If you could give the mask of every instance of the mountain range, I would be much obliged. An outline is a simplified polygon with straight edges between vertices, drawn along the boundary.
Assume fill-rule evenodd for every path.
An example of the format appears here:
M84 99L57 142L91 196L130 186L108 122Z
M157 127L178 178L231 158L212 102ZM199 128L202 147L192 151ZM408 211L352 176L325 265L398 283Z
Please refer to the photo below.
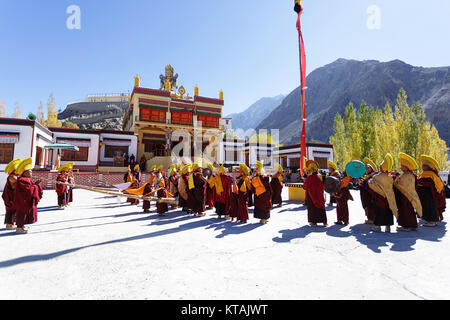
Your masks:
M424 106L428 121L435 125L443 139L450 145L450 67L437 67L433 68L415 67L399 60L387 62L381 62L373 60L362 61L339 59L337 61L315 70L309 74L306 80L307 91L306 89L307 140L313 140L327 142L333 133L333 124L335 115L339 113L343 116L346 107L351 101L357 109L362 101L377 108L383 108L388 101L394 107L400 88L404 88L408 96L408 104L419 102ZM280 129L280 144L299 144L301 131L300 86L294 90L258 125L256 129Z
M232 127L235 131L240 129L245 132L249 129L255 129L261 121L263 121L275 108L279 106L286 96L284 95L279 95L275 97L268 97L262 98L257 101L244 111L240 113L234 113L225 117L228 118L232 118Z

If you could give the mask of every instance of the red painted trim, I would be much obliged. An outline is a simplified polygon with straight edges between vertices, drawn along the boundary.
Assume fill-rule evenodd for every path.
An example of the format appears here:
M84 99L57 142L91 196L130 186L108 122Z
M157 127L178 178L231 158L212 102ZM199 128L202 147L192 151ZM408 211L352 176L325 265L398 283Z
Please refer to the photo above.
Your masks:
M224 100L209 98L199 96L195 96L194 99L194 101L196 101L208 103L220 105L224 106Z
M140 98L139 101L139 103L148 103L157 105L168 106L169 104L169 102L168 101L164 101L148 99Z

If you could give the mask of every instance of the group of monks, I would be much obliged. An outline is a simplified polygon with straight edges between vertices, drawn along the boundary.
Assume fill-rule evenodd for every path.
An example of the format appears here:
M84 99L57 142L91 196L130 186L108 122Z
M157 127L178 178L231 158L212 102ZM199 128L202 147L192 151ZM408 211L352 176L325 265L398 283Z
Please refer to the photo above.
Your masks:
M163 167L154 165L150 170L150 176L147 182L141 185L141 175L139 166L135 166L132 171L130 166L127 173L124 177L124 183L132 183L124 192L145 197L151 196L159 198L178 198L178 204L185 213L197 216L205 216L205 211L215 208L219 218L244 223L249 220L248 208L254 206L254 216L263 224L267 223L270 217L270 210L274 204L282 205L282 199L281 195L283 186L282 166L278 165L278 172L270 177L265 174L263 162L257 161L254 173L250 177L250 169L244 164L240 164L235 179L227 174L227 169L222 165L217 169L211 162L204 165L202 160L192 163L172 164L166 173ZM162 215L169 210L168 204L163 201L157 201L157 214ZM150 201L144 200L143 207L145 213L150 212ZM128 202L138 205L139 200L129 197ZM210 176L202 174L205 168L210 170Z
M440 168L438 162L430 156L421 155L422 173L417 175L419 167L415 159L404 153L400 153L399 158L402 174L397 174L392 171L394 160L391 154L387 154L379 167L369 158L363 159L366 166L366 175L360 179L360 192L361 200L367 219L364 223L373 225L371 230L375 232L382 232L381 227L385 226L385 232L391 232L390 227L394 225L394 216L398 224L397 231L413 231L418 229L418 218L422 218L424 227L435 227L439 221L443 221L443 213L446 207L446 200L443 182L439 175ZM304 183L306 194L306 203L308 210L308 221L311 226L320 223L327 227L327 219L325 208L324 184L318 174L318 163L309 159L305 164L307 177ZM330 205L335 201L337 205L337 224L349 225L349 218L348 201L353 199L348 189L351 177L342 178L335 164L329 161L329 175L338 178L340 182L339 191L330 195Z
M61 183L57 183L55 185L56 192L58 197L58 206L61 210L68 206L73 202L73 187L70 185L74 185L75 181L73 173L73 167L75 163L71 162L61 166L57 169L58 171L58 175L56 181ZM66 184L60 184L62 183Z
M25 226L37 222L37 206L43 195L43 189L39 180L32 180L32 173L33 164L32 157L24 160L19 158L12 161L6 166L5 171L8 175L6 184L2 195L5 205L6 210L5 219L6 228L9 230L15 230L17 234L24 234L28 233L29 228Z
M224 166L216 167L209 163L205 165L201 161L187 164L172 164L166 173L163 167L154 165L150 170L148 181L142 184L142 175L138 164L133 169L129 166L123 181L128 185L124 193L137 196L126 200L133 205L139 204L139 198L143 199L143 209L146 214L150 212L150 200L178 199L178 204L185 213L203 217L206 210L214 208L219 218L244 223L249 220L249 207L254 207L254 217L260 220L260 224L266 224L270 218L270 212L274 205L282 206L283 168L276 163L276 173L267 176L262 162L258 161L252 174L246 164L241 164L230 176ZM361 200L367 219L365 223L373 225L372 230L381 233L381 227L385 226L385 231L389 233L395 217L398 224L397 231L412 231L418 229L418 217L423 219L423 226L433 227L443 220L443 213L446 207L444 184L438 173L440 169L436 160L426 155L421 156L422 174L416 175L419 168L415 160L407 154L399 153L402 175L392 173L393 157L388 153L379 167L368 158L364 159L366 170L365 176L359 179ZM39 180L32 180L32 158L12 160L5 168L8 178L2 195L6 210L5 220L6 228L20 234L27 233L29 229L25 225L37 222L37 206L44 193ZM315 226L320 223L327 227L326 202L324 183L318 172L319 166L316 161L305 159L304 165L306 178L304 184L309 225ZM348 201L353 199L348 188L351 177L342 178L335 164L329 161L329 175L337 178L340 182L339 190L331 195L331 202L337 202L337 224L349 225ZM56 188L59 208L64 208L73 201L72 185L74 184L73 163L68 163L58 168L58 174ZM169 210L169 206L176 208L173 201L156 201L157 213L162 216ZM202 173L204 169L209 169L209 174Z

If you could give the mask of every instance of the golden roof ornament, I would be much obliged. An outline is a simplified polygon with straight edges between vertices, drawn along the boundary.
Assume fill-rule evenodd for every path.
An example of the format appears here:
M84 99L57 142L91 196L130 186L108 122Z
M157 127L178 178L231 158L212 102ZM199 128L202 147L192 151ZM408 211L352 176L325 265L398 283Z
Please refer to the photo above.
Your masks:
M178 88L177 84L178 74L174 74L174 69L171 65L167 65L165 68L165 75L160 74L160 89L163 90L171 92L173 90Z
M137 74L134 78L135 84L134 82L135 87L140 87L140 78Z

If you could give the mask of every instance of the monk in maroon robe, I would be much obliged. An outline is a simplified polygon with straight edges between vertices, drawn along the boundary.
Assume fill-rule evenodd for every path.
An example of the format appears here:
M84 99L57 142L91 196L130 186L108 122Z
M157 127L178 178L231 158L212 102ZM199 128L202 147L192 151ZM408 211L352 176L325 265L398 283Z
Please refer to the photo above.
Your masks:
M216 212L220 219L223 215L227 219L229 219L230 201L232 182L231 177L227 176L225 169L222 165L219 170L219 174L216 178L215 187L215 193L214 197ZM223 191L220 194L219 191Z
M256 163L256 176L252 180L251 184L254 195L254 217L261 220L260 221L261 224L266 224L270 218L270 211L272 207L272 196L273 192L270 183L270 178L264 174L264 170L262 162L258 161Z
M438 173L439 171L439 167L437 161L428 156L423 156L421 157L423 173L418 177L417 184L417 192L421 202L423 214L423 219L427 222L422 226L431 227L435 227L437 223L443 220L443 212L445 212L446 206L445 190L443 182Z
M337 222L334 224L339 224L348 225L349 223L349 215L348 202L349 200L353 201L354 200L347 186L343 187L341 187L339 191L335 196L337 203L337 209L336 207L337 215Z
M18 176L12 173L8 177L4 189L2 196L6 210L4 223L7 229L11 230L15 229L14 225L16 221L15 211L14 204L14 191Z
M26 233L29 231L25 227L26 224L35 224L38 220L38 213L37 206L43 195L43 190L39 180L33 182L31 169L30 169L23 172L21 176L18 178L14 194L14 198L16 213L17 233Z
M67 186L62 184L56 183L55 185L55 189L57 194L58 202L58 208L63 209L67 204L68 198L67 200L68 194ZM59 182L67 183L68 182L67 175L65 171L63 171L58 174L56 181Z
M214 198L215 191L215 187L214 180L217 175L218 174L212 173L211 177L209 179L206 187L206 191L207 195L206 202L207 210L214 208L215 204L215 196Z
M367 218L364 224L373 224L375 219L375 214L371 196L368 190L368 182L376 173L375 169L372 167L376 164L366 164L366 174L361 180L359 184L360 186L360 197L363 208L365 210L365 214Z
M251 190L251 181L248 176L249 170L245 164L240 164L240 171L237 183L238 194L237 199L237 221L242 223L246 223L249 219L248 206L249 190Z
M306 202L308 213L308 221L310 225L314 226L318 223L323 223L324 226L327 226L327 219L325 207L324 186L322 180L318 175L318 164L314 161L309 160L307 163L307 170L309 174L304 183L304 187L306 192Z
M282 204L282 198L283 182L282 169L281 166L279 172L272 176L270 184L273 192L272 199L272 205L278 204L281 208Z
M198 216L203 216L205 215L206 205L205 207L206 201L206 186L207 182L206 180L202 175L202 168L198 168L196 172L193 173L194 183L195 186L193 190L192 188L193 200L194 198L193 205L193 210L195 215Z

